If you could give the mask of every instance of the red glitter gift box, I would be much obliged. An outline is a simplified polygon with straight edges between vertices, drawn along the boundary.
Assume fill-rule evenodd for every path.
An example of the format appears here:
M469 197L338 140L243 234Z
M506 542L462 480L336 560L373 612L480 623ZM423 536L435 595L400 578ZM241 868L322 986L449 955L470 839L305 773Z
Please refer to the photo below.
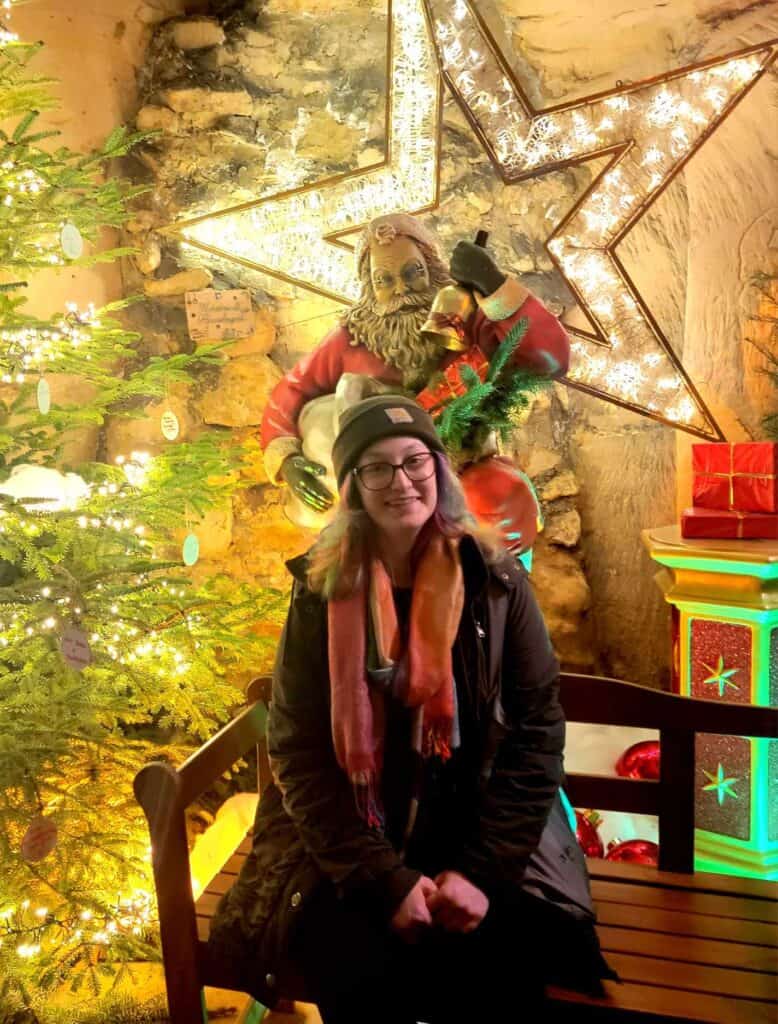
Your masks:
M697 444L692 446L693 478L693 502L696 507L712 509L760 513L778 513L778 442L746 442Z
M473 344L470 348L458 355L443 371L443 379L437 384L425 389L415 397L417 402L427 411L435 410L450 400L463 394L467 389L460 376L460 367L467 366L474 370L482 381L486 379L489 368L489 362L480 348L477 344Z
M778 514L763 514L735 511L695 508L685 509L681 517L681 533L683 538L736 539L778 539Z

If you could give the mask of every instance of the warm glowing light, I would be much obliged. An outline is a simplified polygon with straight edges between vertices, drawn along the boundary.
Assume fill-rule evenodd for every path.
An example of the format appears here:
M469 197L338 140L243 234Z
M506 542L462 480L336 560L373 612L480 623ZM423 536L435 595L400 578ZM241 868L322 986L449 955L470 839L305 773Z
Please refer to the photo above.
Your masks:
M438 54L449 86L465 107L508 184L570 162L583 162L604 151L615 153L609 165L546 244L563 272L594 327L593 332L571 329L578 336L568 380L609 400L660 416L674 425L709 438L721 435L706 407L680 371L680 365L611 251L679 168L778 53L775 44L767 44L744 56L727 57L707 66L683 70L617 90L615 95L586 98L545 113L533 110L519 88L506 79L502 62L480 21L475 4L459 0L454 15L447 0L426 0L435 32ZM657 394L672 381L670 403Z
M378 215L396 211L422 211L436 203L439 154L439 77L421 0L394 0L391 6L391 60L387 149L388 162L327 182L264 198L236 209L216 212L174 226L167 230L181 239L190 252L198 248L240 262L249 267L339 299L354 300L359 292L351 253L342 246L331 245L328 239L355 230ZM468 59L477 66L481 57L468 54Z

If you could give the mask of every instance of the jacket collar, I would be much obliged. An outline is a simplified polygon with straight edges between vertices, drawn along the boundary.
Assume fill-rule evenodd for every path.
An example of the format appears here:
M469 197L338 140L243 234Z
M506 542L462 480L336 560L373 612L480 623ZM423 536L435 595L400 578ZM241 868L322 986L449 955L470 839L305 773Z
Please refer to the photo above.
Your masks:
M469 535L465 535L460 542L460 551L464 576L469 590L473 593L481 593L486 586L491 576L505 591L515 588L522 572L513 557L506 553L493 563L487 562L482 549L475 539ZM312 548L308 551L285 562L286 566L294 579L303 584L307 584L307 574Z

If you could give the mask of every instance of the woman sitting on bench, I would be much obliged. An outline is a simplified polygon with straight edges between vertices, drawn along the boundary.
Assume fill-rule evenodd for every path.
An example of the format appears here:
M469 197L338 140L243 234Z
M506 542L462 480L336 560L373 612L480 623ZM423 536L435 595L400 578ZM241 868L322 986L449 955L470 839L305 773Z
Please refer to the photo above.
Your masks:
M565 722L557 698L558 665L524 571L472 523L429 416L411 400L388 394L362 401L344 413L332 455L343 499L334 520L308 555L289 562L295 585L276 665L268 735L274 782L261 797L252 850L238 880L223 901L211 931L211 950L234 961L247 991L270 1006L281 996L316 1002L325 1024L402 1024L484 1020L515 1007L517 1020L535 1021L547 981L598 991L601 977L612 975L599 952L584 861L559 799Z

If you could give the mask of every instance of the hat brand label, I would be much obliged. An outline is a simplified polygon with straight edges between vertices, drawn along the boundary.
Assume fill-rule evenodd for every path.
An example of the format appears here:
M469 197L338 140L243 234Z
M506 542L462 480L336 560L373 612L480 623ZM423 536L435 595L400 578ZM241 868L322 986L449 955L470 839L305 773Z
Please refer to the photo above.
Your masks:
M392 423L413 423L413 417L407 409L400 407L393 407L384 410L386 415Z

